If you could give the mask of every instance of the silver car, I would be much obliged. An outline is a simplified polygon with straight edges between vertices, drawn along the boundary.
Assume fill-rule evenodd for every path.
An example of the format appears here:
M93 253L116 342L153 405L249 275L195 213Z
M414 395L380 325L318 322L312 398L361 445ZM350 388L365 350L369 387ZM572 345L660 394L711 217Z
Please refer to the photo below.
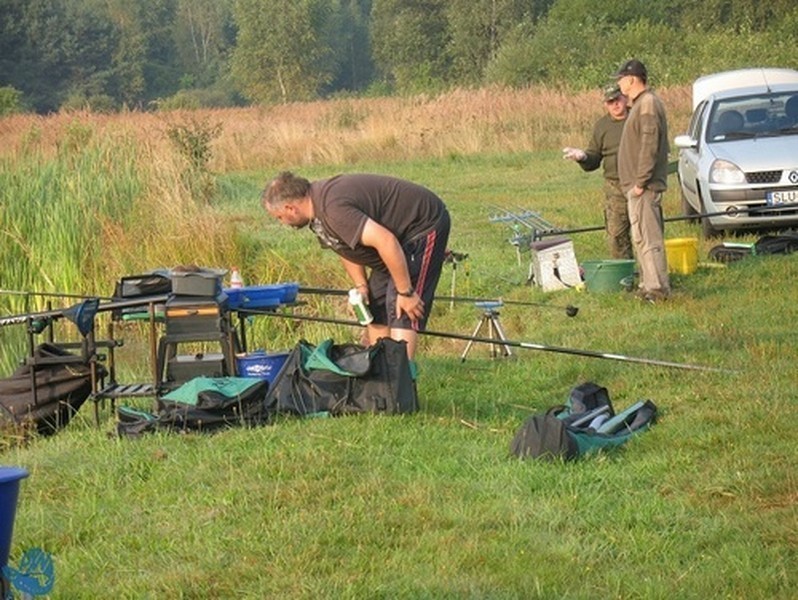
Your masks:
M780 229L798 226L798 70L763 68L724 72L699 78L693 84L693 112L688 132L675 138L674 142L679 149L678 171L684 215L700 219L704 235L710 238L727 230Z

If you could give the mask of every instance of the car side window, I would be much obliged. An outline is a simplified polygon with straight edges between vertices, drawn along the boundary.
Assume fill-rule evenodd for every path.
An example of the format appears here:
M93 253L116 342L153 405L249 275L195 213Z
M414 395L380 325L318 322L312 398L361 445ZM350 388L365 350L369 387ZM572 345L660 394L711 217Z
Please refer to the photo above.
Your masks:
M693 114L688 130L688 135L693 139L697 141L700 146L702 140L700 139L702 126L704 120L703 117L706 111L707 103L705 100L699 104Z

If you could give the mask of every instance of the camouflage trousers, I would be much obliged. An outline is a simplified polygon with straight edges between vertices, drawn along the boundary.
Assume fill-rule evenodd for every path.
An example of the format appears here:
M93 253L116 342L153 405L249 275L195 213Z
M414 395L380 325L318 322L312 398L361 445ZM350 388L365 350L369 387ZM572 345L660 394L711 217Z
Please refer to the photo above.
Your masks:
M611 259L632 259L633 255L628 208L628 202L617 181L605 180L604 190L605 194L604 219L606 232L608 237L608 248Z

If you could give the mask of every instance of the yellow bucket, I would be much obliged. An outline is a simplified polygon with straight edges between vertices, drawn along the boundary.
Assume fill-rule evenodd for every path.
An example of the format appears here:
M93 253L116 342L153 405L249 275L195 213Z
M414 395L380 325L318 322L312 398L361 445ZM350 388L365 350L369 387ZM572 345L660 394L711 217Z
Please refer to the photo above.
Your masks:
M677 238L673 239L665 240L665 246L669 273L680 274L692 274L697 270L698 262L698 238Z

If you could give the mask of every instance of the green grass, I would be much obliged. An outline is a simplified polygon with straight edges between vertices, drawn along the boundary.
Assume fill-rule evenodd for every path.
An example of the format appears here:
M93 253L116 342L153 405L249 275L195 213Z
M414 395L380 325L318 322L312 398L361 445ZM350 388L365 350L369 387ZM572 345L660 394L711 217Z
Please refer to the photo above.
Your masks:
M345 171L377 171L414 179L439 192L450 205L454 226L449 247L470 255L456 277L458 295L496 296L551 306L504 306L500 318L510 339L722 368L735 372L692 371L520 349L509 359L490 360L487 347L475 344L464 363L459 360L466 342L424 336L419 360L421 411L413 416L283 420L264 428L232 430L211 436L154 434L138 440L117 439L107 406L101 428L94 428L89 404L60 434L6 450L3 463L25 466L31 473L22 485L10 562L35 545L52 553L57 570L53 598L697 598L791 598L796 586L798 484L794 467L796 324L798 312L790 282L798 276L796 256L753 257L727 267L703 266L693 276L674 276L674 298L662 305L639 304L628 295L567 291L548 293L525 286L529 254L518 265L507 225L490 222L491 205L531 208L559 227L601 224L600 175L586 175L553 152L295 169L313 178ZM607 386L616 409L648 397L660 408L659 423L619 451L568 464L521 462L508 457L509 441L528 415L564 401L571 387L588 380ZM251 284L266 272L313 287L347 285L334 256L320 251L310 233L291 231L263 218L255 197L270 173L224 176L219 187L225 195L209 209L234 219L261 263L247 266ZM285 347L298 339L352 341L357 330L263 318L253 327L254 345ZM471 303L437 303L430 328L469 335L481 314ZM572 235L579 261L606 256L602 232ZM126 375L143 371L146 345L136 333L124 348ZM345 303L316 297L303 311L350 319ZM667 225L667 237L699 236L697 226L682 222ZM678 215L678 194L673 188L666 196L665 214ZM449 294L452 270L445 269L438 292ZM569 303L580 307L578 317L568 318L562 308ZM700 240L701 262L715 241Z

